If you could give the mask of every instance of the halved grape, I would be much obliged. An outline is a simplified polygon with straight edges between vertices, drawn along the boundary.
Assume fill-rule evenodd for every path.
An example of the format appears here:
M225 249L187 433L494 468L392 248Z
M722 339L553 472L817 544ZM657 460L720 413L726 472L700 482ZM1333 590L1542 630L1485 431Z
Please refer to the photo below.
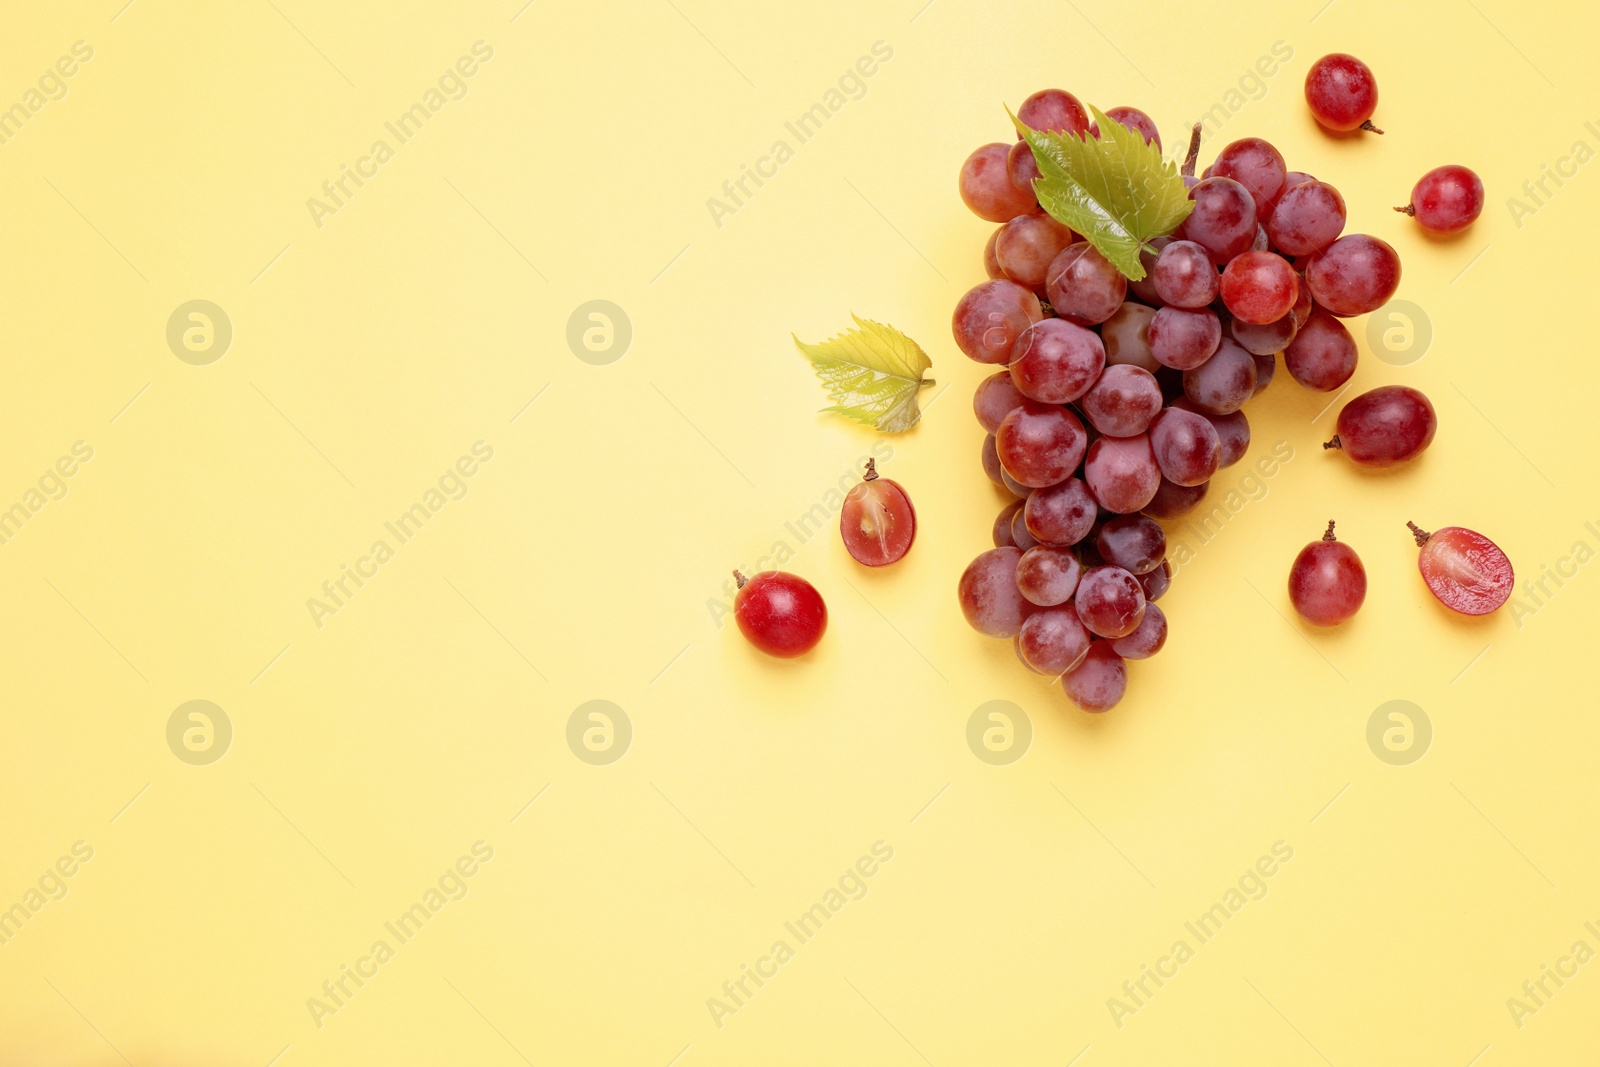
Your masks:
M850 555L858 562L873 567L888 565L901 559L911 549L916 533L916 515L908 494L897 482L878 476L874 459L868 458L864 480L850 490L842 504L840 522L841 536Z
M1503 551L1483 535L1461 527L1446 527L1431 533L1407 522L1420 549L1419 568L1429 589L1440 602L1455 611L1472 616L1488 614L1504 604L1513 591L1515 579L1513 567Z

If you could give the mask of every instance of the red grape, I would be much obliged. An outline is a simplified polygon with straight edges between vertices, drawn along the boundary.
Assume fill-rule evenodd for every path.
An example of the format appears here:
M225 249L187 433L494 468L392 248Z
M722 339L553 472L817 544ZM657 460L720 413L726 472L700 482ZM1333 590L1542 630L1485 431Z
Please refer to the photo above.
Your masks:
M1267 231L1273 245L1280 253L1296 256L1313 254L1326 247L1339 237L1346 222L1346 208L1342 196L1332 185L1315 181L1308 181L1289 189L1279 198L1266 222Z
M1204 364L1217 351L1221 338L1221 325L1217 314L1208 308L1190 309L1163 307L1156 311L1149 324L1147 335L1152 357L1163 366L1178 370L1189 370Z
M1475 616L1490 613L1505 603L1514 589L1514 570L1506 554L1484 535L1459 527L1447 527L1431 533L1407 522L1419 547L1419 568L1428 588L1442 604L1460 613Z
M952 321L953 334L959 348L978 363L1001 364L1010 363L1014 343L1024 329L1043 318L1043 312L1036 294L1010 280L995 279L981 283L966 293L957 304Z
M1253 391L1252 396L1257 395L1267 388L1275 374L1276 366L1276 358L1272 355L1259 355L1252 353L1252 357L1256 364L1257 371L1256 384Z
M1258 226L1255 201L1244 185L1227 177L1210 177L1196 184L1188 193L1195 206L1180 228L1177 236L1201 245L1215 264L1222 265L1250 248L1255 239Z
M1193 241L1179 240L1167 244L1160 252L1150 273L1156 292L1165 304L1182 308L1202 308L1212 303L1219 294L1219 280L1215 265L1204 248Z
M1223 415L1238 410L1253 394L1256 381L1256 368L1254 357L1232 340L1225 339L1220 344L1216 353L1201 366L1183 372L1184 392L1198 410L1211 414Z
M1168 627L1164 612L1156 604L1147 604L1140 624L1132 633L1111 642L1112 649L1123 658L1136 660L1148 658L1160 651L1167 637Z
M1125 438L1101 437L1089 448L1084 468L1084 480L1095 500L1106 510L1117 513L1132 513L1142 510L1150 501L1159 485L1161 475L1146 434Z
M1221 465L1222 450L1219 436L1211 423L1199 413L1176 407L1168 407L1153 421L1149 435L1156 463L1163 479L1178 486L1190 487L1204 485Z
M1144 432L1163 407L1163 397L1155 376L1142 368L1126 365L1107 366L1080 401L1079 406L1090 423L1101 434L1117 437L1127 437Z
M821 640L827 625L827 611L821 596L811 584L802 578L786 572L766 571L747 579L736 570L734 574L738 587L735 599L735 616L741 632L757 648L775 657L790 658L806 654Z
M1339 319L1317 309L1285 351L1285 366L1292 377L1306 388L1322 391L1336 390L1351 378L1357 366L1357 347L1348 330Z
M1026 527L1025 510L1012 512L1010 537L1012 545L1025 552L1041 544Z
M1079 399L1096 381L1105 365L1105 354L1100 335L1060 318L1046 318L1027 328L1015 342L1009 372L1017 390L1024 396L1043 403L1060 404Z
M1007 170L1009 179L1016 188L1029 196L1033 196L1033 182L1042 175L1031 148L1025 141L1019 139L1010 148L1007 158Z
M1129 292L1137 299L1152 306L1157 306L1163 303L1154 286L1152 272L1160 251L1176 239L1172 236L1163 236L1150 239L1140 251L1139 257L1142 268L1145 273L1143 278L1137 280L1129 279L1127 284Z
M962 200L979 217L995 223L1003 223L1016 216L1035 210L1038 204L1032 190L1020 189L1012 183L1007 170L1007 156L1011 146L992 142L977 149L964 161L959 178L959 189Z
M1362 234L1343 236L1311 259L1306 268L1305 276L1315 302L1333 314L1346 317L1369 313L1386 303L1398 288L1401 274L1400 260L1392 246L1378 238Z
M1014 217L1001 227L996 238L995 253L997 262L1006 277L1031 289L1038 290L1044 286L1047 271L1053 259L1075 240L1072 231L1041 210Z
M1431 170L1416 183L1408 205L1394 209L1413 216L1426 232L1437 235L1450 235L1465 229L1482 213L1485 197L1482 181L1475 172L1461 165L1446 165Z
M1250 440L1250 431L1248 421L1242 410L1223 415L1216 415L1196 409L1186 397L1173 402L1175 408L1193 412L1206 420L1217 434L1220 445L1219 468L1225 468L1239 461L1247 452Z
M1354 462L1363 467L1384 468L1407 461L1421 452L1431 443L1438 426L1434 407L1420 391L1407 386L1389 385L1362 394L1347 403L1338 416L1335 436L1323 447L1341 450Z
M1172 573L1170 561L1164 561L1160 566L1144 574L1137 576L1146 599L1147 605L1160 599L1170 587L1172 578Z
M1160 366L1151 353L1147 330L1157 310L1129 300L1101 325L1101 336L1108 365L1127 365L1136 366L1154 373Z
M1023 622L1035 609L1018 591L1015 577L1017 563L1023 552L1015 547L1000 547L980 553L965 570L958 583L959 600L967 621L977 632L996 637L1013 637L1020 632Z
M1124 126L1141 134L1146 143L1153 144L1159 151L1162 146L1160 135L1153 120L1142 110L1128 106L1117 106L1105 112L1106 116Z
M1028 531L1042 543L1057 546L1071 546L1081 541L1091 532L1097 515L1096 503L1083 479L1073 477L1059 484L1035 490L1027 498L1023 514Z
M1047 607L1062 604L1071 599L1081 577L1082 568L1076 556L1067 549L1042 544L1025 551L1018 563L1016 577L1019 590L1026 599L1039 606Z
M1239 345L1254 356L1270 356L1283 351L1294 338L1299 329L1299 324L1292 311L1279 319L1263 324L1253 324L1237 318L1231 319L1230 334Z
M1136 575L1147 572L1160 565L1165 557L1167 543L1165 533L1159 523L1143 515L1121 515L1108 520L1100 529L1096 537L1096 546L1101 556L1106 562Z
M1126 299L1127 278L1087 241L1078 241L1063 249L1049 265L1046 280L1047 295L1056 314L1081 326L1100 324L1113 315Z
M1087 437L1081 421L1072 412L1061 406L1029 401L1011 412L1002 422L996 434L997 451L1004 469L1020 484L1035 488L1054 485L1069 477L1083 458Z
M991 279L998 279L1007 277L999 264L996 253L996 245L1000 230L998 229L991 234L986 243L983 255L984 266L987 277Z
M1080 621L1091 631L1100 637L1115 638L1130 634L1138 625L1145 609L1145 598L1142 588L1134 575L1125 569L1114 565L1091 567L1082 575L1074 596L1074 603Z
M992 433L986 435L983 442L981 454L981 463L986 474L997 486L1006 487L1003 478L1003 468L999 460L995 444L995 438Z
M1309 107L1318 123L1332 131L1345 132L1361 129L1383 133L1369 121L1377 106L1378 92L1373 74L1367 65L1353 56L1341 52L1322 56L1310 66L1305 81L1305 94Z
M1079 100L1072 94L1060 89L1045 89L1034 93L1027 98L1017 111L1017 118L1026 126L1036 131L1067 133L1081 136L1087 133L1090 123L1088 113Z
M1155 495L1143 510L1144 514L1160 519L1175 518L1193 510L1205 496L1210 482L1203 482L1195 486L1181 486L1163 477Z
M1261 138L1247 137L1233 142L1225 147L1214 162L1207 174L1214 176L1236 180L1250 192L1259 217L1264 220L1268 211L1282 191L1287 171L1283 157L1274 146Z
M1021 511L1024 505L1024 500L1015 500L1005 506L998 515L993 526L992 537L996 548L1015 547L1015 541L1012 535L1012 525L1014 516Z
M1222 274L1220 288L1223 302L1236 318L1255 325L1271 323L1290 313L1298 297L1298 278L1290 264L1280 256L1270 252L1248 251L1232 259Z
M1334 522L1330 521L1322 539L1311 543L1301 550L1292 565L1288 581L1289 596L1296 610L1306 621L1318 626L1333 626L1352 617L1364 601L1367 586L1366 573L1358 555L1347 545L1335 539Z
M1123 658L1114 651L1110 642L1099 640L1092 642L1086 655L1077 667L1063 675L1061 681L1064 692L1081 709L1088 712L1104 712L1115 706L1125 694L1127 683L1127 673Z
M896 562L910 550L916 534L916 515L908 495L898 483L877 475L874 459L868 459L864 479L847 494L841 509L840 524L841 536L850 555L864 565L876 567Z
M1025 620L1015 640L1016 655L1031 669L1042 674L1058 676L1077 666L1088 652L1093 637L1079 619L1072 604L1064 604L1036 611Z
M1003 369L984 379L975 390L973 403L974 411L981 426L992 435L1006 415L1028 399L1017 389L1009 371Z

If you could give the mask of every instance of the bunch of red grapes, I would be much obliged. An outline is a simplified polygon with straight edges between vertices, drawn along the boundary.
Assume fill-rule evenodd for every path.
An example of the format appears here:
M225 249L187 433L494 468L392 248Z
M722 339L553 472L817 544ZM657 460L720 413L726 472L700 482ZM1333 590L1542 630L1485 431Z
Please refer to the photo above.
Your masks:
M968 623L985 635L1014 639L1018 657L1033 671L1059 678L1068 697L1087 712L1113 708L1127 689L1126 661L1153 656L1165 642L1168 622L1156 602L1171 584L1161 523L1196 507L1217 471L1243 458L1251 436L1242 405L1270 384L1281 352L1288 375L1314 391L1336 391L1354 374L1358 349L1342 319L1371 312L1390 300L1402 272L1395 249L1375 236L1344 233L1346 206L1336 187L1288 167L1276 147L1257 137L1229 143L1198 180L1193 174L1199 131L1196 126L1183 176L1194 209L1178 230L1141 255L1145 278L1131 281L1086 241L1040 209L1032 186L1040 171L1026 141L977 148L960 169L960 196L978 216L1001 225L988 241L983 258L990 279L963 295L952 318L955 341L970 359L1003 368L977 387L973 409L986 432L982 462L989 477L1016 497L994 523L994 548L979 555L960 578L959 598ZM1019 121L1035 130L1099 137L1083 105L1070 93L1052 88L1033 94L1018 111ZM1135 108L1114 108L1105 114L1160 148L1160 135L1150 117Z

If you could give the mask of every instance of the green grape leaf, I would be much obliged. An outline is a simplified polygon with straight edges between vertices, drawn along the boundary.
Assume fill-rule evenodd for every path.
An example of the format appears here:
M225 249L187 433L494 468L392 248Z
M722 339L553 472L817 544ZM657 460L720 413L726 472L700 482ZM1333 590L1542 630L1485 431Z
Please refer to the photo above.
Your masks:
M795 343L811 365L835 405L821 409L872 425L886 433L901 433L913 427L920 421L919 389L934 382L923 375L933 364L917 343L893 327L852 315L857 327L818 344L807 344L794 337Z
M1088 241L1125 276L1136 281L1146 276L1138 255L1151 239L1173 233L1193 209L1176 163L1162 159L1159 148L1145 142L1141 135L1091 107L1101 137L1033 131L1011 115L1013 122L1032 150L1041 174L1033 184L1040 205L1046 212Z

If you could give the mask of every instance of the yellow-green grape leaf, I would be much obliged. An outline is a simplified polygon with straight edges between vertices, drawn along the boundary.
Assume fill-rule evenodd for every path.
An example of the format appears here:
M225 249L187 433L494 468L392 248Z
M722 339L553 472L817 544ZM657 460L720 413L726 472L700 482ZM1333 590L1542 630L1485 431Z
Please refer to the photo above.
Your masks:
M1142 135L1091 107L1101 137L1035 131L1011 116L1015 126L1031 147L1041 174L1034 182L1034 190L1042 209L1088 241L1125 276L1136 281L1146 276L1139 257L1151 239L1174 232L1193 208L1176 163L1162 159L1159 148L1145 142Z
M934 381L923 377L932 362L917 343L893 327L851 315L858 326L818 344L807 344L794 337L799 350L811 363L834 405L821 409L872 425L885 433L900 433L916 425L921 417L917 391Z

